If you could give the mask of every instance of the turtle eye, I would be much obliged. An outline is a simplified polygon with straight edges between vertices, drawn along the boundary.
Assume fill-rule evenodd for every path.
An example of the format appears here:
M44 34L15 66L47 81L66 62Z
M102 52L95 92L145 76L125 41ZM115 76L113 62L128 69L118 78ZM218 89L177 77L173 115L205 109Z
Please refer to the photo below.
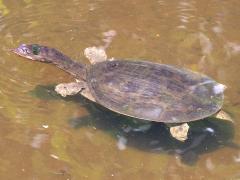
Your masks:
M40 46L36 44L32 45L32 52L34 55L38 55L40 52Z

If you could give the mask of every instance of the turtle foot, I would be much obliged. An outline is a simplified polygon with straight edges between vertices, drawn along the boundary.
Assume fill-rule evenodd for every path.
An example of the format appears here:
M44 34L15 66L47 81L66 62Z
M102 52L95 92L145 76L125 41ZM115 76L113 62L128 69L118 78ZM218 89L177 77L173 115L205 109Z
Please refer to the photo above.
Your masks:
M84 50L84 54L89 60L91 64L94 64L105 61L107 60L107 56L105 50L102 48L101 47L97 47L93 46L94 47L89 47Z
M189 125L187 123L183 123L183 124L172 126L170 128L170 133L172 136L173 137L178 140L184 142L186 139L187 141L188 135Z
M84 86L78 83L73 82L71 83L62 83L58 85L55 87L55 91L59 94L64 97L77 94L81 92L84 88Z

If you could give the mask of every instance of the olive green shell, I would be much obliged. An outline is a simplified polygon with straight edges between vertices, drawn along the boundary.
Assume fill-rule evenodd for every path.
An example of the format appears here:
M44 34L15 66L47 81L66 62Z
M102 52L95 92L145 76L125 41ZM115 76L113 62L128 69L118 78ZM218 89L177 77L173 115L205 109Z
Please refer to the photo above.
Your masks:
M96 101L97 102L105 107L121 114L147 120L160 122L173 123L178 123L198 120L209 116L219 111L222 106L224 95L223 97L223 92L218 92L214 90L218 83L209 77L184 69L177 68L169 65L158 64L144 61L115 60L113 61L106 61L98 63L90 67L87 76L87 82L90 90Z

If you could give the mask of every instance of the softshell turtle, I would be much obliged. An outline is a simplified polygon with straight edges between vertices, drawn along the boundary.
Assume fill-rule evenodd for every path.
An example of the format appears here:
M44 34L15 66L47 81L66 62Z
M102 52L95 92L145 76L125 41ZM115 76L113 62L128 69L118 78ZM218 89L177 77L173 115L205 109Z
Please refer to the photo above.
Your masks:
M74 61L56 49L36 44L23 44L12 51L23 57L36 61L51 63L64 70L74 76L78 81L70 84L64 88L71 87L69 92L65 95L70 95L78 93L91 100L109 109L118 113L137 118L152 121L168 123L182 123L199 120L215 114L221 109L223 103L225 86L219 83L207 76L189 70L168 65L155 63L147 61L135 60L123 60L115 59L111 61L106 60L100 61L91 65L84 65L79 62Z

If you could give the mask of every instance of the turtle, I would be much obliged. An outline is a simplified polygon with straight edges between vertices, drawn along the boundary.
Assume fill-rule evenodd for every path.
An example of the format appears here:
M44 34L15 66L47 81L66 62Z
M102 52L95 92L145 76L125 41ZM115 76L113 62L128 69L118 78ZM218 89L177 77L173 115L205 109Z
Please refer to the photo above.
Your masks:
M155 63L150 61L127 59L114 59L108 60L105 55L101 58L90 58L91 64L87 65L81 63L73 60L58 50L47 46L36 44L21 44L19 47L12 49L12 52L18 55L31 60L53 64L59 68L73 75L77 81L72 83L58 85L55 90L63 96L72 95L79 93L88 99L108 109L120 114L144 120L151 121L162 122L168 124L181 124L181 128L186 127L186 123L203 119L218 114L222 107L224 99L224 92L226 86L203 74L179 67L171 65ZM186 139L186 134L183 139ZM188 133L184 131L184 134Z

